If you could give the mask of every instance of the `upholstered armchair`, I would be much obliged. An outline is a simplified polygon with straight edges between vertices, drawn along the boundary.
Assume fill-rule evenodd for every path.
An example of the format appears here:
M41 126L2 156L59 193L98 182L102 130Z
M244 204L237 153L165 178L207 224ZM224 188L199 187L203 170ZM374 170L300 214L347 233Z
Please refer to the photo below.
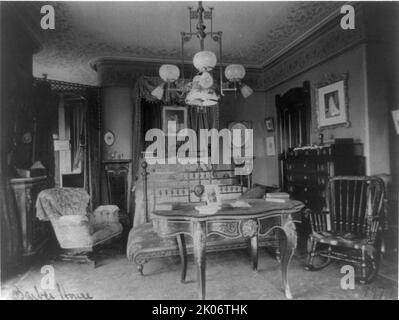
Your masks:
M310 236L310 245L306 269L310 271L324 269L333 259L344 261L357 267L359 272L355 277L361 283L367 283L373 280L378 273L381 251L381 234L383 226L383 215L384 185L383 180L377 177L364 177L358 176L342 177L338 176L330 179L326 191L326 208L321 212L310 213L312 232Z
M114 205L106 205L100 206L92 212L88 209L90 197L84 189L76 188L54 188L41 191L38 196L36 204L36 214L38 219L51 222L57 239L62 250L61 258L64 260L74 260L79 262L96 263L91 258L91 254L95 248L119 236L122 232L122 226L119 222L118 212L119 208Z

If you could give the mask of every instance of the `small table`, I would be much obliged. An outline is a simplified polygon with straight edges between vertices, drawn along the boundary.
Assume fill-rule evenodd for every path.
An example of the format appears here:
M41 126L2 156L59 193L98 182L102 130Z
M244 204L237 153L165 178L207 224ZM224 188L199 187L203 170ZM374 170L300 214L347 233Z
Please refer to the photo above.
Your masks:
M220 210L213 214L200 214L193 204L186 204L176 205L173 210L157 210L153 212L153 220L154 230L162 237L177 236L183 266L182 281L185 280L187 261L186 256L185 235L191 235L193 242L194 260L197 266L197 276L199 295L200 299L205 299L205 288L206 238L212 234L217 234L226 238L235 239L242 237L250 238L253 270L257 270L258 258L258 236L264 236L276 229L285 236L285 241L280 241L281 267L283 287L287 298L292 298L287 278L288 266L297 244L297 237L292 214L299 213L304 206L300 201L290 200L283 203L269 202L262 199L246 200L252 207L231 207L231 202L225 202Z

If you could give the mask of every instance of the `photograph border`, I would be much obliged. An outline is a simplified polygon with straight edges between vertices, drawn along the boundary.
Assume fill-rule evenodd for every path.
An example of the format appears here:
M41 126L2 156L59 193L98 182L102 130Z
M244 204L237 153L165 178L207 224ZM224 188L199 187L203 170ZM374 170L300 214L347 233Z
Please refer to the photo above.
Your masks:
M319 130L330 128L343 127L350 127L349 114L348 80L349 76L348 72L340 75L331 74L325 75L325 79L317 84L315 88L315 92L314 96L315 100L315 107L317 115L317 125ZM344 109L340 117L335 117L338 119L330 119L329 121L323 117L325 110L324 102L321 101L328 92L324 92L330 88L329 93L333 91L333 87L341 93L341 97L343 98L342 105Z

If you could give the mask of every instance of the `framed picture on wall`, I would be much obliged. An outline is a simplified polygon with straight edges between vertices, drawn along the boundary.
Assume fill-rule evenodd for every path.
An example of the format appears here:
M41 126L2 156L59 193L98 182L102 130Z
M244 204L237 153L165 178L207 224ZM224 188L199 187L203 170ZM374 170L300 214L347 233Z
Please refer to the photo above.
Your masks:
M273 136L268 136L270 137L266 137L266 152L267 156L275 156L276 154L275 141L275 137Z
M265 122L266 130L269 132L273 132L274 130L274 119L271 117L265 118Z
M316 89L316 98L318 121L318 126L320 129L333 126L349 126L348 115L348 106L347 83L347 74L340 76L334 76L330 75L330 78L324 82L319 84Z
M168 122L176 122L176 133L177 133L181 130L187 128L188 124L187 115L187 109L186 107L178 106L164 106L162 109L162 122L163 126L162 127L164 132L167 133L168 131Z

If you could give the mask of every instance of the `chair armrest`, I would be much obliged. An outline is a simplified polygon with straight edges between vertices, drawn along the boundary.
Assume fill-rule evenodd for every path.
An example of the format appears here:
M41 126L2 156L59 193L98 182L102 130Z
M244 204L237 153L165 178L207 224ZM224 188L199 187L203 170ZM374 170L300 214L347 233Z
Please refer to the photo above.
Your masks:
M58 241L61 247L65 249L84 248L90 248L92 245L91 228L87 216L81 215L67 215L55 219L51 219L52 224Z
M101 205L95 209L93 213L94 219L94 224L104 224L119 223L119 207L115 205Z

